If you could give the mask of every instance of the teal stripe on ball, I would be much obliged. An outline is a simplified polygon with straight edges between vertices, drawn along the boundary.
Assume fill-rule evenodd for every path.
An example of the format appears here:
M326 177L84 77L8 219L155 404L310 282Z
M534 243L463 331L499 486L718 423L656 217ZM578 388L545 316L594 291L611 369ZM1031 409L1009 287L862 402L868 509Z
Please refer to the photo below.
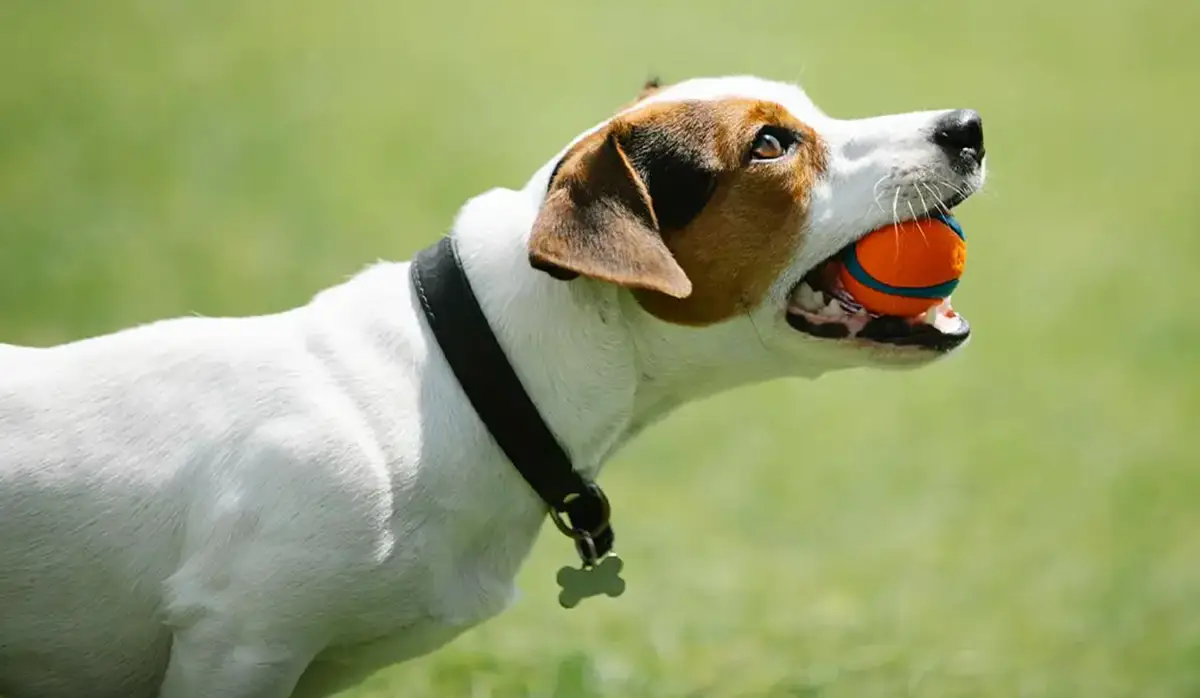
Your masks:
M955 279L939 284L922 287L903 287L890 285L877 280L864 269L858 259L855 246L851 245L847 249L843 259L843 263L846 269L855 280L867 287L879 292L897 296L916 298L943 299L951 295L959 283L959 279Z
M956 219L952 215L939 211L935 211L930 214L930 217L943 223L954 231L959 238L965 241L965 234L962 228Z

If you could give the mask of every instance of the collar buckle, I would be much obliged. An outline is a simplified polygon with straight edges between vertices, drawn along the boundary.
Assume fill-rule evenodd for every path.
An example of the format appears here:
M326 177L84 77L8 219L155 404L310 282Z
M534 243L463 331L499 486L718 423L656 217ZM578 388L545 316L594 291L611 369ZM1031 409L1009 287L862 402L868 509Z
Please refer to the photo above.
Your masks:
M612 549L612 537L610 525L611 506L607 497L603 491L596 483L587 481L582 492L569 494L559 505L550 509L550 515L556 526L562 534L572 539L583 563L588 567L593 566Z

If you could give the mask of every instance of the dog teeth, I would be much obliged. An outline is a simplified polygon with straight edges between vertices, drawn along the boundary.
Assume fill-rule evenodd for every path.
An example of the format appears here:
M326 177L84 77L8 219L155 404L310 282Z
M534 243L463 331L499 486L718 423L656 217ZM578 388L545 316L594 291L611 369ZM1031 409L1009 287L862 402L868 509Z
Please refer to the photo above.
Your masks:
M819 315L829 318L837 318L842 316L845 314L841 307L840 303L835 299L830 299L828 303L822 307L817 311Z
M855 315L866 314L865 308L861 305L843 288L839 285L834 288L833 297L836 298L843 311L848 314Z
M934 306L927 310L922 319L925 324L931 325L935 325L939 314L939 310L940 306Z
M819 313L826 303L823 292L814 289L805 282L799 285L793 297L793 298L802 309L808 312Z
M865 315L867 312L864 307L844 297L838 296L837 301L843 311L848 314L855 315Z

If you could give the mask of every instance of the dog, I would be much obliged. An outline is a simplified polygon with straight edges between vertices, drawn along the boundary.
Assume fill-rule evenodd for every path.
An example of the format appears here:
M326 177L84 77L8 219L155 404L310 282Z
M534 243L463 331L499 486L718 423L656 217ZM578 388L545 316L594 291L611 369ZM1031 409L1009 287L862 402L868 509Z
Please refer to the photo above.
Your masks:
M405 263L378 263L293 310L257 317L171 319L49 348L0 347L0 694L8 698L318 698L344 689L382 668L432 651L509 605L517 574L545 520L548 509L496 446L432 338ZM911 368L937 361L966 345L970 326L947 303L920 319L876 318L840 304L826 272L831 258L875 228L952 209L983 186L986 166L979 114L958 108L844 121L826 115L797 86L748 75L649 84L634 101L567 144L518 190L496 187L463 205L450 232L479 305L529 395L580 473L592 477L621 445L681 404L738 386L781 377L808 377L856 366Z

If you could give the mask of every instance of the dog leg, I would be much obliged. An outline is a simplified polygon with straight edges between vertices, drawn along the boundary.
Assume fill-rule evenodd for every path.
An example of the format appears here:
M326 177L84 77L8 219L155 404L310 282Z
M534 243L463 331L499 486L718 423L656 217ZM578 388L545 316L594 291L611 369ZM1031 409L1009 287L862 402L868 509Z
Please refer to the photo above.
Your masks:
M188 627L175 632L167 671L158 698L288 698L316 652L295 645L293 640L282 638L247 637L245 626L236 619L206 617Z
M159 698L290 698L307 666L330 640L330 625L361 613L357 575L373 572L390 551L390 491L376 461L365 455L360 444L335 430L323 429L318 415L274 420L247 437L196 492L196 499L182 536L183 552L178 569L163 582L164 620L174 633L171 655Z

